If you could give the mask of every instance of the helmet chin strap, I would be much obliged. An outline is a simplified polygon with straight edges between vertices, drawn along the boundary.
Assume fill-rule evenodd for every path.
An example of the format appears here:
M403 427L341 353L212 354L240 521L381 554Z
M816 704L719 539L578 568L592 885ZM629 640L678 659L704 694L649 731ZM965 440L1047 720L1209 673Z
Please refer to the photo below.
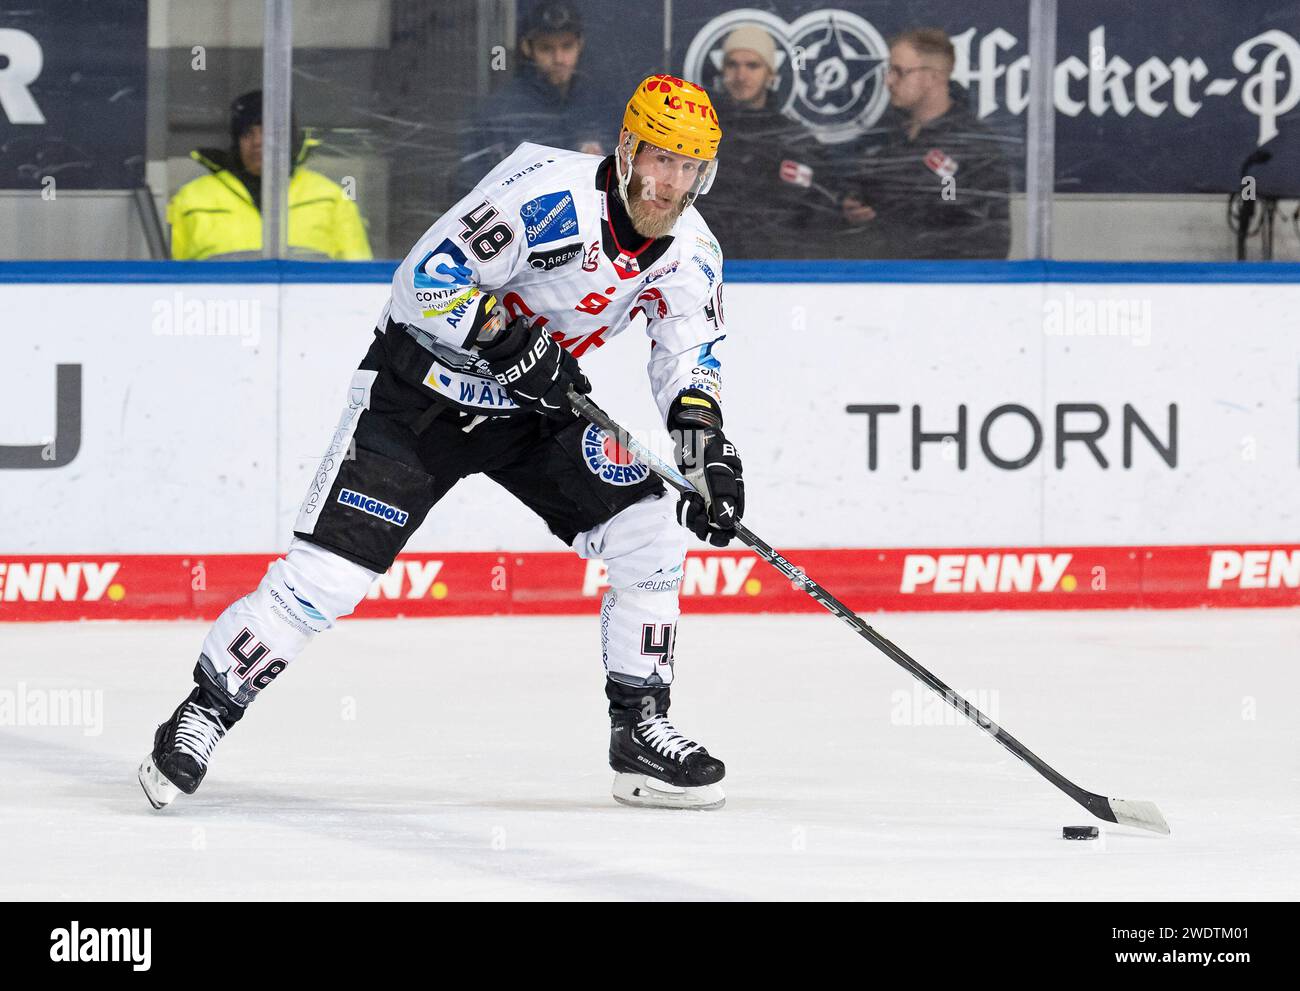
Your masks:
M632 172L632 163L640 142L635 136L629 135L631 142L630 148L627 141L621 142L616 150L615 161L618 180L617 184L618 192L624 208L630 217L631 211L628 194ZM627 154L627 168L624 172L622 156L625 150Z

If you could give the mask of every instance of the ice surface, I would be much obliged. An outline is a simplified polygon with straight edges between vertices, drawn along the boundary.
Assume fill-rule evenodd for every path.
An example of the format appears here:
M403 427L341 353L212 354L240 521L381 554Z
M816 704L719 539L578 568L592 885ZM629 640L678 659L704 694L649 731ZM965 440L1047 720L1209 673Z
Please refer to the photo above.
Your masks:
M680 629L673 721L727 762L727 808L711 813L636 811L612 801L596 617L355 621L321 638L275 682L218 750L201 792L156 814L134 778L154 728L187 693L202 624L0 624L0 757L0 899L218 898L803 899L1292 899L1300 891L1300 609L1149 612L912 614L872 617L872 623L1067 776L1094 792L1158 804L1173 830L1168 838L1099 822L974 728L915 686L911 678L828 616L687 616ZM102 691L102 726L31 726L13 702L59 689ZM1061 839L1061 826L1096 824L1102 839L1082 844Z

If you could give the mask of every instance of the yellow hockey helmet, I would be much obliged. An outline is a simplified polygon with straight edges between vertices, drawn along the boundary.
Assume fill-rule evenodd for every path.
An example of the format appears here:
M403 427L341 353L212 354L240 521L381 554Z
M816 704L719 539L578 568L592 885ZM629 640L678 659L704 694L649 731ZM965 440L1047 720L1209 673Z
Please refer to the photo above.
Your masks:
M711 99L702 87L674 76L660 74L646 78L637 88L627 105L623 121L623 127L643 140L672 152L703 160L715 160L722 133Z
M658 74L646 78L638 86L627 104L622 127L629 133L618 154L620 192L626 204L626 193L631 174L631 164L642 141L674 153L706 162L686 199L687 206L711 187L717 166L716 156L722 133L711 99L702 87L672 75Z

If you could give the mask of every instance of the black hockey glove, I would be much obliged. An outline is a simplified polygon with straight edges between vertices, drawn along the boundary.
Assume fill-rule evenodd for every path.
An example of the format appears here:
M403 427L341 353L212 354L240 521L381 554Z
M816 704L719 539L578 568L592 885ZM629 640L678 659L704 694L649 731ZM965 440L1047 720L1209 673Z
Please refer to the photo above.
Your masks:
M479 354L487 363L494 376L519 406L555 419L565 420L576 416L567 398L567 389L570 384L580 394L590 393L591 386L574 357L559 344L544 327L531 327L521 316L512 322L493 339L479 347Z
M677 397L670 408L667 425L675 443L676 460L683 474L700 491L681 494L678 506L678 520L701 539L723 548L736 536L735 526L744 514L744 488L741 462L735 448L723 435L721 410L716 401L703 393L688 390Z

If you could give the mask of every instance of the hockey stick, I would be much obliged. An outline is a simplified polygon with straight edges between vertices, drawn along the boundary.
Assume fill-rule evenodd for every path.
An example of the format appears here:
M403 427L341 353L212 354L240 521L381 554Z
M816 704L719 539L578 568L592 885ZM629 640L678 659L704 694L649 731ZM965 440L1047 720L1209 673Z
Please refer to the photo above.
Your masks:
M1063 776L893 643L877 632L860 617L746 527L739 522L736 527L737 537L767 563L900 666L939 695L988 734L1015 757L1028 764L1055 786L1099 819L1165 834L1169 834L1169 826L1154 803L1111 798L1087 791ZM618 444L641 459L652 471L680 492L692 492L696 489L677 469L657 457L587 398L570 389L568 395L574 410L614 438Z

